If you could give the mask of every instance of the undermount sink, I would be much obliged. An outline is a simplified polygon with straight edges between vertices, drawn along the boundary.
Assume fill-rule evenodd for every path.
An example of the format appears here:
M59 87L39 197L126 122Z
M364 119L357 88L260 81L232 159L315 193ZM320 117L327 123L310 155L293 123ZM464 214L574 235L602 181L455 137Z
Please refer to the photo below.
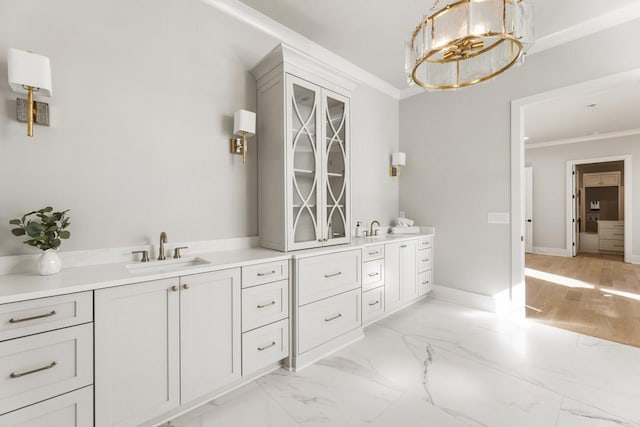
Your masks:
M196 257L194 258L184 258L142 263L131 264L126 266L130 273L135 274L140 274L163 273L176 271L191 267L201 266L209 264L209 262L201 258Z

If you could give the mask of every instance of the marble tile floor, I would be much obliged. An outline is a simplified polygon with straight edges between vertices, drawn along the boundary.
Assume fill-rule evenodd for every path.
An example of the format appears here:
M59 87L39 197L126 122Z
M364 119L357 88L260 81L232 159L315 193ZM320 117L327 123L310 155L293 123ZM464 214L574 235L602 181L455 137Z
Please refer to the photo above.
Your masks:
M347 426L396 427L403 426L462 427L640 427L640 348L610 342L523 319L511 319L429 298L366 328L365 338L297 373L279 370L172 421L169 425L174 427Z

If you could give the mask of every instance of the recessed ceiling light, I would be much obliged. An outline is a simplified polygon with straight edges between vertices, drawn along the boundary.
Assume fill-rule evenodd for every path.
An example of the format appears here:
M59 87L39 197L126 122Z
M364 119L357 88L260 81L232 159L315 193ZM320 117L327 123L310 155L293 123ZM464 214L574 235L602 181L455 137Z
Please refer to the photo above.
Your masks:
M526 141L530 138L527 136L525 136L524 139Z

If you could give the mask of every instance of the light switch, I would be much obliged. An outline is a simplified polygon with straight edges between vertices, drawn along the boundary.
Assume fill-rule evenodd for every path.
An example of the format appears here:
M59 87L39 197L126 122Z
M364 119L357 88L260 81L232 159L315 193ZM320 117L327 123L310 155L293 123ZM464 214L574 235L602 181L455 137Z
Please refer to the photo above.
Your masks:
M488 223L491 224L509 224L510 222L510 213L508 212L489 212L488 215Z

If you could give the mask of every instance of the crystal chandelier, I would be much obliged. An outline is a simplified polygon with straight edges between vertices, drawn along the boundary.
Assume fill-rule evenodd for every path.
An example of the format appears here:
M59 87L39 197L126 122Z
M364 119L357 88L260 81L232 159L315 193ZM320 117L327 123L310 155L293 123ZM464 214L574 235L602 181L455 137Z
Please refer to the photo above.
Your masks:
M534 43L532 0L463 0L452 3L437 11L440 0L436 0L427 17L415 29L405 47L405 68L410 85L418 85L428 89L456 89L476 84L491 79L522 60L525 52Z

